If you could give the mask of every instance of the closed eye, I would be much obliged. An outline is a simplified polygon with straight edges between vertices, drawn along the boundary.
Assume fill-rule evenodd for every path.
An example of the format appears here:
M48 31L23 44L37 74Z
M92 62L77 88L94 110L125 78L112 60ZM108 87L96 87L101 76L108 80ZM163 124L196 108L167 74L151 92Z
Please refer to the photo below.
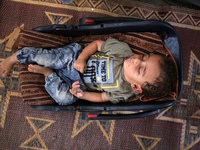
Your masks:
M138 68L138 72L140 75L141 71L141 66L139 66Z
M142 70L143 69L143 75L141 76L144 76L146 69L146 68L142 68L142 66L139 66L138 69L138 74L140 74ZM146 61L150 56L149 54L142 54L142 61Z

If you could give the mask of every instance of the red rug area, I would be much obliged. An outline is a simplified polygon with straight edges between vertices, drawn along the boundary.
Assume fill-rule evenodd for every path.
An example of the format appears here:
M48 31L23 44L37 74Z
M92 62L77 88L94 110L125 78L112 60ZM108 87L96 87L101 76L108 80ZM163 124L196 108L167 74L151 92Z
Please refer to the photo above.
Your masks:
M199 46L200 40L200 11L176 7L156 6L146 4L138 2L124 1L119 4L112 0L75 0L69 5L64 5L58 0L2 0L0 3L0 61L4 60L5 58L13 53L9 47L12 43L10 39L15 28L20 27L26 29L31 29L35 27L54 24L70 24L77 25L80 17L104 17L108 16L119 17L125 17L125 16L143 19L153 19L166 21L173 25L177 31L181 40L183 53L184 73L183 91L178 102L172 107L160 114L145 118L131 120L91 121L86 121L81 119L81 113L77 112L54 112L40 111L33 109L29 106L24 104L21 98L19 80L19 66L15 65L13 69L6 78L0 78L0 133L1 137L0 144L0 149L72 149L153 149L190 149L197 150L200 146L200 66L200 50Z

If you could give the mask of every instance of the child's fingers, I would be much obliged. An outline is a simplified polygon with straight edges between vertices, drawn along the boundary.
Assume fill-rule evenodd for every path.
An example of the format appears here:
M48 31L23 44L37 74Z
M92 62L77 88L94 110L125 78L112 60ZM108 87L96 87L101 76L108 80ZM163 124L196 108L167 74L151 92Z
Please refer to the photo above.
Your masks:
M78 93L79 98L83 97L83 93Z
M79 88L76 90L69 89L71 90L69 90L71 94L72 94L77 97L80 98L83 96L82 90Z
M79 89L80 85L78 84L75 85L71 88L75 90Z
M71 94L73 94L72 90L71 89L69 90Z
M73 94L74 94L78 91L74 88L73 88L69 90L71 91L70 92Z
M72 86L71 92L74 93L80 90L79 86L80 88L79 81L77 81L73 83Z
M75 95L79 92L77 90L71 89L69 90L71 94Z
M80 86L79 81L75 81L72 85L72 89L69 90L71 94L72 94L77 97L81 98L83 96L83 92L80 88Z
M72 85L72 87L80 83L78 82L80 81L75 81Z
M73 90L72 89L68 90L70 91L70 93L74 95L75 94Z

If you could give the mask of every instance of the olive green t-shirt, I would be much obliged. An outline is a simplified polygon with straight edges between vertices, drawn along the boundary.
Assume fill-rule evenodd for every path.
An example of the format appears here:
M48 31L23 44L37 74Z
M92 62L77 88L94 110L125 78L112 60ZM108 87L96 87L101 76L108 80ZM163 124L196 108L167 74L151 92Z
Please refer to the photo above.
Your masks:
M134 90L132 89L131 84L126 81L124 75L124 71L123 66L124 60L130 57L134 54L130 48L127 43L122 42L112 38L108 38L102 45L101 48L101 52L97 52L90 57L87 63L87 68L83 75L83 79L86 85L89 90L96 91L96 90L106 92L106 95L110 101L114 103L118 103L119 101L126 100L130 97L135 94L139 94Z

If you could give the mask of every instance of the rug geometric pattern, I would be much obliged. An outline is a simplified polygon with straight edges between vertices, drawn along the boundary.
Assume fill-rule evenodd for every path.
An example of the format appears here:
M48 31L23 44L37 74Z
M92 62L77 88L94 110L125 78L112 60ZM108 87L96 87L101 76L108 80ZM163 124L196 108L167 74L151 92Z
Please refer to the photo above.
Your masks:
M178 11L174 9L169 11L169 7L157 7L156 10L147 9L140 7L145 4L139 2L137 3L136 1L136 6L134 7L130 7L121 5L108 0L75 0L69 5L64 5L60 6L60 1L52 0L28 0L30 1L22 0L11 0L13 1L39 5L46 5L54 7L59 7L71 9L75 6L78 11L89 11L91 10L98 13L100 8L102 13L106 13L112 16L125 16L138 18L143 19L151 19L160 20L168 22L179 23L185 25L190 25L199 27L200 25L200 20L199 16L191 14L188 14L179 10ZM193 11L189 12L192 13L192 12ZM77 9L80 8L82 9Z
M13 68L11 72L8 76L7 78L1 78L0 81L0 107L0 127L3 128L4 126L6 115L6 114L8 107L11 95L12 96L21 96L20 91L20 86L18 81L19 73L19 67L17 63ZM7 54L7 57L11 53L9 48L7 48L7 43L9 39L11 34L10 35L6 37L2 40L0 40L0 51L1 49L0 56L0 61L2 61ZM7 81L9 80L10 82ZM3 52L5 53L2 53Z
M54 24L64 24L65 23L73 17L72 15L59 14L55 13L45 12L45 13L53 25Z
M43 119L39 118L27 117L26 118L33 129L35 133L35 134L26 141L19 146L22 148L37 149L39 148L41 150L47 150L47 148L45 144L41 138L39 134L40 133L52 124L55 121Z
M68 130L62 130L63 134L62 135L68 134L68 140L63 138L65 145L70 145L70 141L72 147L77 148L75 145L81 145L88 142L83 142L81 136L88 132L92 132L91 137L101 138L101 141L98 141L96 149L107 147L104 149L129 149L135 147L135 149L165 149L179 149L183 150L190 149L196 149L200 144L200 52L199 54L200 48L196 46L192 46L187 49L183 47L184 52L187 52L189 57L189 61L184 61L185 65L184 68L188 68L184 73L183 91L179 101L174 106L169 108L155 117L150 117L146 123L146 119L123 121L104 121L83 121L80 112L75 112L74 117ZM74 18L75 21L78 18L70 11L75 10L81 14L87 12L95 14L118 17L132 17L142 19L154 19L168 22L178 29L184 28L190 30L200 31L200 14L193 10L175 7L167 7L155 6L138 2L121 2L118 4L111 0L75 0L69 5L64 5L58 0L9 0L13 2L22 4L47 7L43 14L49 22L49 24L70 24ZM47 141L48 137L42 137L42 135L46 133L49 127L58 124L60 120L56 120L56 117L51 117L53 116L52 112L47 112L49 118L40 116L40 113L35 114L35 110L26 110L30 114L22 116L27 120L34 132L34 134L26 135L26 137L18 142L15 149L37 149L41 150L46 149L53 149L48 145L52 145ZM19 75L18 65L15 65L9 74L7 78L0 78L0 129L4 130L8 130L9 124L5 124L13 111L9 101L15 97L21 97L20 92L20 88L18 79ZM0 61L4 60L7 56L11 55L12 51L7 46L11 33L0 39ZM166 125L166 132L159 132L160 124L161 122L166 124L178 126L180 128L168 128ZM172 138L177 136L176 140L177 140L176 144L164 144L169 135ZM146 126L142 131L139 126L148 124L153 127L157 126L158 127L150 132ZM178 135L168 134L167 131L171 132L171 130L179 132L181 133ZM118 141L117 136L120 135L124 135L120 142ZM62 117L59 119L64 119L64 123L70 121ZM66 146L63 146L63 149L70 149ZM23 108L29 108L29 106L23 106ZM27 121L23 122L27 127ZM6 134L2 134L2 137L6 137ZM86 139L92 144L91 140ZM120 144L125 142L127 145ZM188 46L184 43L181 43L185 46ZM130 133L125 131L129 129ZM63 10L58 12L57 9ZM99 136L95 136L97 132ZM122 141L125 137L126 141ZM25 28L28 23L25 23ZM199 40L195 40L199 43Z
M71 138L72 137L73 138L79 134L80 132L86 128L90 128L88 127L91 123L95 122L96 124L99 128L110 145L112 144L113 131L114 129L115 124L115 120L106 121L102 121L96 120L98 121L89 120L91 121L82 120L81 114L80 112L76 112L76 115L73 129L72 134Z
M181 141L180 145L181 149L188 149L200 141L200 108L199 110L200 104L200 61L191 50L190 55L190 63L188 75L188 80L183 82L184 86L183 87L182 94L179 101L177 102L175 106L169 109L157 117L157 119L164 120L179 122L183 124Z
M156 146L157 144L161 139L159 138L148 137L139 135L134 135L134 136L142 148L142 149L146 150L150 150Z

